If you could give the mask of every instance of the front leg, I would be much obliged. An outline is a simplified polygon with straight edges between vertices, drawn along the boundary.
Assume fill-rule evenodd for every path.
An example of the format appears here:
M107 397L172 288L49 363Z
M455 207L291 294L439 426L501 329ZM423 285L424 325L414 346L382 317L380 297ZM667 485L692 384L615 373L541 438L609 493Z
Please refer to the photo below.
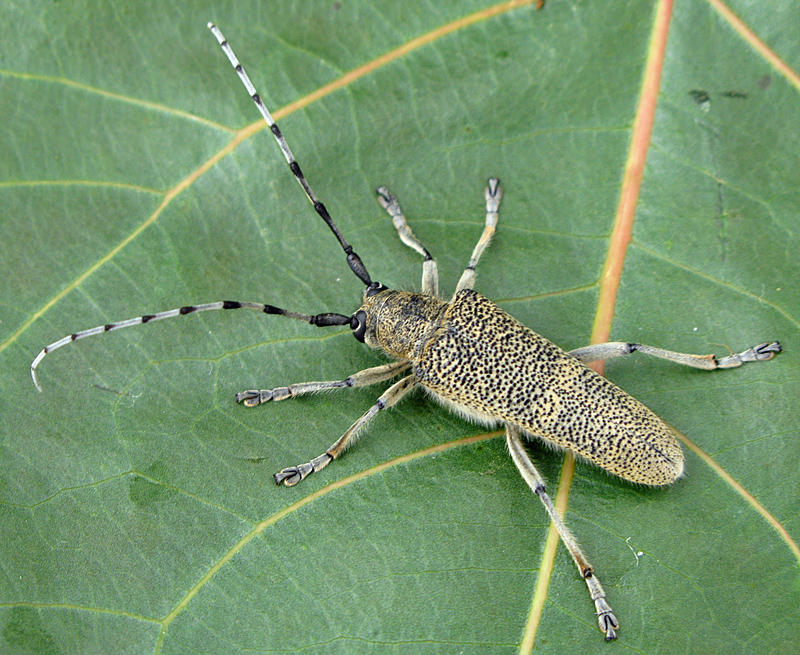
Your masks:
M272 389L252 390L243 391L236 394L236 402L241 403L248 407L253 407L269 401L278 401L310 393L348 387L353 388L372 385L392 378L400 374L411 365L406 361L400 361L362 370L342 380L305 382Z
M413 233L404 215L397 199L384 185L377 188L378 201L389 214L402 242L424 257L421 289L424 294L438 297L438 270L436 262L430 253L422 244Z

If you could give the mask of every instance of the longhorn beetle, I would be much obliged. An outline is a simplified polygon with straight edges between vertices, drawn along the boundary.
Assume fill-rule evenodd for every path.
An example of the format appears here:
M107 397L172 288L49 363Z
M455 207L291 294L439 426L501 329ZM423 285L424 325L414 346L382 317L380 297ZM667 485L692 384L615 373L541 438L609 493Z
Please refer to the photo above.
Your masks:
M396 198L384 185L377 189L378 201L391 217L401 241L423 257L421 293L391 290L373 279L306 180L285 139L223 34L213 23L207 23L263 117L305 195L339 242L351 270L364 285L361 306L351 315L326 312L310 316L263 303L227 301L188 306L103 325L66 336L42 349L30 365L34 385L41 391L36 370L45 355L75 340L140 324L204 311L245 308L302 320L318 327L349 326L356 340L383 351L396 361L354 373L343 380L298 383L273 389L249 390L236 394L236 401L249 407L319 391L371 385L400 376L356 422L323 453L302 464L285 468L274 475L275 483L292 486L335 460L381 410L391 407L419 386L447 407L469 419L486 425L503 424L510 455L529 488L539 497L573 559L595 605L599 627L608 641L616 638L619 625L593 569L546 492L544 482L523 446L523 437L535 436L570 451L631 482L655 486L669 485L683 474L684 456L671 428L641 403L586 366L587 362L610 359L638 352L707 371L737 367L746 362L769 360L782 349L778 342L767 342L724 357L680 353L637 343L615 342L596 344L566 352L522 324L473 289L477 264L495 232L502 191L498 178L490 178L485 191L486 225L449 302L439 297L437 264L411 230Z

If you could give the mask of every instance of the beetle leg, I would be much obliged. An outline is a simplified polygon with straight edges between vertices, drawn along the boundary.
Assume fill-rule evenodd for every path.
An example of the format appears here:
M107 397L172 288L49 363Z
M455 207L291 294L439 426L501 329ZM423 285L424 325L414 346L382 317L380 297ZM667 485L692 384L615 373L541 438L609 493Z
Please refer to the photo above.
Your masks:
M563 543L569 552L589 590L590 596L595 605L599 628L604 632L607 642L617 638L616 630L619 629L619 622L606 600L605 591L594 573L594 569L581 550L575 538L560 516L545 489L544 481L526 451L520 437L520 429L506 423L506 440L513 460L523 478L531 489L540 499L557 530Z
M409 361L398 361L360 371L342 380L332 381L318 381L298 383L287 386L270 389L252 390L243 391L236 394L236 402L241 403L248 407L253 407L269 401L278 401L310 393L348 387L353 388L367 386L393 378L409 367Z
M681 353L643 344L623 342L608 342L584 347L569 351L569 354L585 363L600 360L605 360L632 354L637 351L647 355L700 369L711 370L737 367L747 362L756 361L767 361L782 350L781 345L777 342L766 342L747 349L742 352L719 358L712 354L704 355Z
M497 178L490 178L485 189L486 215L484 229L465 269L457 285L454 295L464 289L473 289L475 281L475 269L480 258L490 242L495 232L498 220L498 211L502 195L502 188Z
M438 270L436 262L430 253L422 244L413 233L401 209L397 199L384 185L377 188L378 200L381 205L390 215L400 238L404 244L416 251L424 257L421 289L424 294L431 295L438 297Z
M401 379L386 390L379 398L346 432L323 453L310 461L303 464L285 468L274 475L276 484L284 484L288 486L293 486L312 473L320 470L339 456L358 434L374 417L378 412L395 404L417 385L417 381L414 375L410 375Z

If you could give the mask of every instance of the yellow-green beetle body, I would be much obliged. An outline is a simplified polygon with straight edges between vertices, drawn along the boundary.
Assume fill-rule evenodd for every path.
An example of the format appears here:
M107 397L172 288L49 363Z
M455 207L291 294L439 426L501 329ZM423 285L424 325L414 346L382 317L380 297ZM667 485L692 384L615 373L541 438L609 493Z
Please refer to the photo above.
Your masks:
M487 424L508 423L586 458L606 470L632 482L653 485L672 484L683 472L684 459L682 450L668 425L639 401L542 336L526 327L490 300L471 289L460 290L449 303L429 296L386 289L365 299L361 309L366 315L365 343L396 358L409 360L416 380L436 398L464 416Z

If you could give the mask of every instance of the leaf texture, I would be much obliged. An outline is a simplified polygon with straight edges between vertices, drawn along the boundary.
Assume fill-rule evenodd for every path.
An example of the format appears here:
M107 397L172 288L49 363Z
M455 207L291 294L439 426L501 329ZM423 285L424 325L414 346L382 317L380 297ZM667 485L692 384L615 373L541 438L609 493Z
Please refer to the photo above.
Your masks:
M535 587L545 596L532 633L535 653L598 652L603 646L586 592L562 546L548 563L546 515L517 474L499 435L452 416L419 393L384 414L342 459L293 489L275 488L271 473L321 453L376 399L378 388L339 391L248 410L232 402L237 390L337 378L382 362L341 328L322 329L250 312L211 312L92 338L53 353L39 367L44 394L31 385L27 367L43 345L82 328L191 303L230 299L273 303L304 313L355 311L362 293L334 239L308 205L205 23L212 19L224 31L274 114L312 185L376 279L393 288L418 288L421 258L401 244L373 192L382 183L396 192L416 234L438 259L443 293L450 293L482 228L484 181L498 175L505 189L497 236L478 268L477 290L566 349L586 345L592 333L658 12L665 4L549 2L538 12L533 4L307 1L236 4L180 2L168 6L34 2L0 7L0 169L2 302L0 328L0 651L48 653L513 653L531 629ZM613 306L611 337L704 354L779 339L786 350L772 362L712 374L636 357L608 364L606 374L687 436L687 474L668 489L637 488L579 461L570 485L567 519L592 560L622 623L620 645L642 653L789 653L798 651L800 471L800 335L798 147L798 8L790 3L688 0L668 5L669 32L633 227ZM538 443L529 447L555 494L564 456ZM549 585L535 585L552 563Z

